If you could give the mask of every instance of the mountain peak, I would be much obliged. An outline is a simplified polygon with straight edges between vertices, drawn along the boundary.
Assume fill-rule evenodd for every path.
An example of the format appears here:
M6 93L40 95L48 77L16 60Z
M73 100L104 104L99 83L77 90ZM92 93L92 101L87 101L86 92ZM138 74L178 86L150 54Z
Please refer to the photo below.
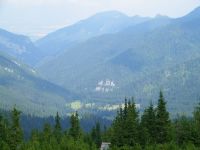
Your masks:
M113 11L106 11L97 13L89 18L99 18L97 19L102 18L116 18L129 17L127 15L119 11L111 10Z
M169 18L169 17L164 15L158 14L154 17L156 18L160 18L158 19L163 18Z
M192 18L190 19L200 18L200 7L195 8L194 10L184 17L185 18Z

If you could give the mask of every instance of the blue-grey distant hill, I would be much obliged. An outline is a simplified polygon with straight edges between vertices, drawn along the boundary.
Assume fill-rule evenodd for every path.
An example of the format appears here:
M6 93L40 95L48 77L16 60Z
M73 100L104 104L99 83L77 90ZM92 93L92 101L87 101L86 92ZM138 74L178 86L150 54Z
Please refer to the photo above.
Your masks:
M189 66L192 62L195 64L193 69L198 72L199 68L198 66L200 54L200 8L198 8L182 18L172 19L164 16L160 16L137 23L131 24L117 32L112 32L89 38L72 46L67 46L63 49L61 54L46 62L41 64L38 68L47 79L81 94L87 95L90 99L99 100L105 99L115 100L126 96L133 95L137 98L142 98L141 103L146 104L147 100L154 99L157 92L162 88L167 94L167 98L171 100L171 105L177 105L173 102L173 98L183 104L191 97L191 106L196 101L198 96L193 96L198 94L187 89L186 84L182 85L182 78L184 78L185 83L189 82L192 87L194 73ZM107 80L114 82L115 86L107 85L101 85L102 82ZM184 77L185 72L189 72L187 78ZM154 97L150 97L147 93L149 92ZM166 76L163 75L162 72L166 72ZM172 75L170 79L166 78L166 77ZM63 29L58 32L64 33ZM186 68L181 67L184 63ZM170 94L170 90L173 90L171 92L176 94Z
M65 27L49 34L43 38L38 40L35 44L43 51L46 56L51 56L63 51L66 48L76 44L87 40L90 38L98 36L109 33L114 33L118 32L127 27L144 22L150 19L150 18L136 16L132 17L130 17L120 12L116 11L111 11L107 12L99 13L95 15L84 20L82 20L70 26Z
M20 60L30 65L34 65L38 63L38 62L41 58L41 52L32 42L29 38L23 35L20 35L12 33L2 29L0 29L0 51L8 54L19 59Z

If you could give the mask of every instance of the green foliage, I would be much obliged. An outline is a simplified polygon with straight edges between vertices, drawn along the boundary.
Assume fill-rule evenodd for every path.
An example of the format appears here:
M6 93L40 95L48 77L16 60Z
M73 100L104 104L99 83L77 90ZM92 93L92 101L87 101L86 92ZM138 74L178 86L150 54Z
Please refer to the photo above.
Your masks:
M200 102L197 107L195 109L193 115L194 115L194 119L195 125L194 124L195 134L195 143L200 146Z
M162 92L160 90L160 97L159 95L158 105L156 111L156 119L155 121L156 125L155 123L156 129L156 142L162 144L169 141L170 139L170 133L169 135L170 129L170 123L169 114L166 109L166 103L163 96Z
M18 111L15 107L12 112L11 119L12 119L11 126L9 130L9 137L8 142L11 150L17 150L21 145L23 141L23 133L22 129L20 125L20 113L22 112Z
M101 145L102 141L101 129L100 124L98 121L95 126L95 127L92 128L91 135L92 138L98 149Z
M6 144L4 143L7 142L8 138L8 126L5 119L4 118L0 113L0 147L4 147L2 146Z
M141 115L140 130L140 140L142 145L150 144L154 144L156 141L156 113L152 103L151 103L149 107L148 108L144 110L142 117Z
M198 105L195 109L193 118L188 118L184 116L178 116L175 120L171 121L169 117L169 113L166 107L166 103L162 92L160 92L157 107L154 107L152 103L146 108L141 116L140 122L139 121L136 108L134 102L129 101L125 100L124 108L120 108L115 119L114 120L112 125L109 130L112 132L111 137L112 150L130 150L134 149L155 150L183 150L181 149L190 150L195 150L199 148L199 141L198 137L200 132L198 132L199 128L199 118L200 106Z
M195 139L194 138L193 134L195 133L195 129L193 120L186 118L188 117L182 116L178 116L178 118L176 119L174 123L175 129L176 134L175 132L176 138L174 139L178 140L176 142L180 145L187 143L194 142Z
M111 126L101 131L100 123L98 121L90 133L84 133L81 129L77 112L71 115L70 124L70 128L64 132L63 131L60 122L60 117L58 113L56 114L54 127L48 123L45 123L42 131L37 130L33 130L30 138L26 140L23 139L23 132L19 123L20 117L20 112L15 107L11 114L11 120L7 120L4 116L0 115L0 148L3 150L98 150L102 142L111 142L111 150L200 150L199 139L199 117L200 107L199 105L195 108L193 118L188 118L184 116L179 116L174 120L170 120L165 101L161 91L160 94L157 107L155 108L152 103L145 110L140 118L133 99L129 100L125 99L124 107L120 108Z
M69 130L69 135L70 135L76 140L77 140L81 138L81 131L78 115L77 111L75 114L72 114L70 120L71 126Z
M117 115L114 121L112 126L113 130L112 143L120 147L121 146L128 145L133 146L138 143L138 130L139 124L138 113L136 109L135 104L132 98L132 102L130 99L127 103L127 99L125 99L124 109L122 108L120 108L120 110Z
M60 117L58 113L58 111L55 118L55 122L54 133L55 136L57 141L59 142L60 140L62 129L60 122Z

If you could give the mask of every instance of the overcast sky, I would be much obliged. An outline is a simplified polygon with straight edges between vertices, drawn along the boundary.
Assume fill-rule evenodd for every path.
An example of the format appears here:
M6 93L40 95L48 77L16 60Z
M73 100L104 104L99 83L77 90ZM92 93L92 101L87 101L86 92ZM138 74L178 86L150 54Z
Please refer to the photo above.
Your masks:
M48 33L57 29L74 23L80 20L88 17L98 12L113 10L117 10L122 12L130 16L138 15L143 16L154 16L158 14L165 15L172 17L180 17L188 13L200 5L200 0L0 0L0 27L16 33L20 33L31 36L43 36Z

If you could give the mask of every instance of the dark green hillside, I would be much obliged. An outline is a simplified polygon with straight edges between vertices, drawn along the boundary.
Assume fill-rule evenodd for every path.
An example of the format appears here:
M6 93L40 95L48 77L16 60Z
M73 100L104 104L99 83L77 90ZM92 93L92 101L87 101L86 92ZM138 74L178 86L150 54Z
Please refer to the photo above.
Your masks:
M45 80L39 78L34 70L25 66L17 61L1 54L0 57L0 107L4 109L10 109L15 105L25 112L30 114L39 115L50 115L54 113L59 110L62 114L66 112L65 104L77 98L74 94L60 87Z
M181 112L185 114L191 114L191 111L195 104L197 104L200 98L199 90L200 82L199 78L200 70L200 58L196 58L198 59L191 60L179 65L170 68L166 68L160 71L157 71L153 73L146 76L142 77L136 81L134 81L127 86L127 85L124 87L122 91L128 95L132 95L134 93L135 96L142 99L147 100L142 102L146 105L149 104L149 100L153 100L152 99L148 97L156 97L158 89L162 89L166 92L170 112Z

